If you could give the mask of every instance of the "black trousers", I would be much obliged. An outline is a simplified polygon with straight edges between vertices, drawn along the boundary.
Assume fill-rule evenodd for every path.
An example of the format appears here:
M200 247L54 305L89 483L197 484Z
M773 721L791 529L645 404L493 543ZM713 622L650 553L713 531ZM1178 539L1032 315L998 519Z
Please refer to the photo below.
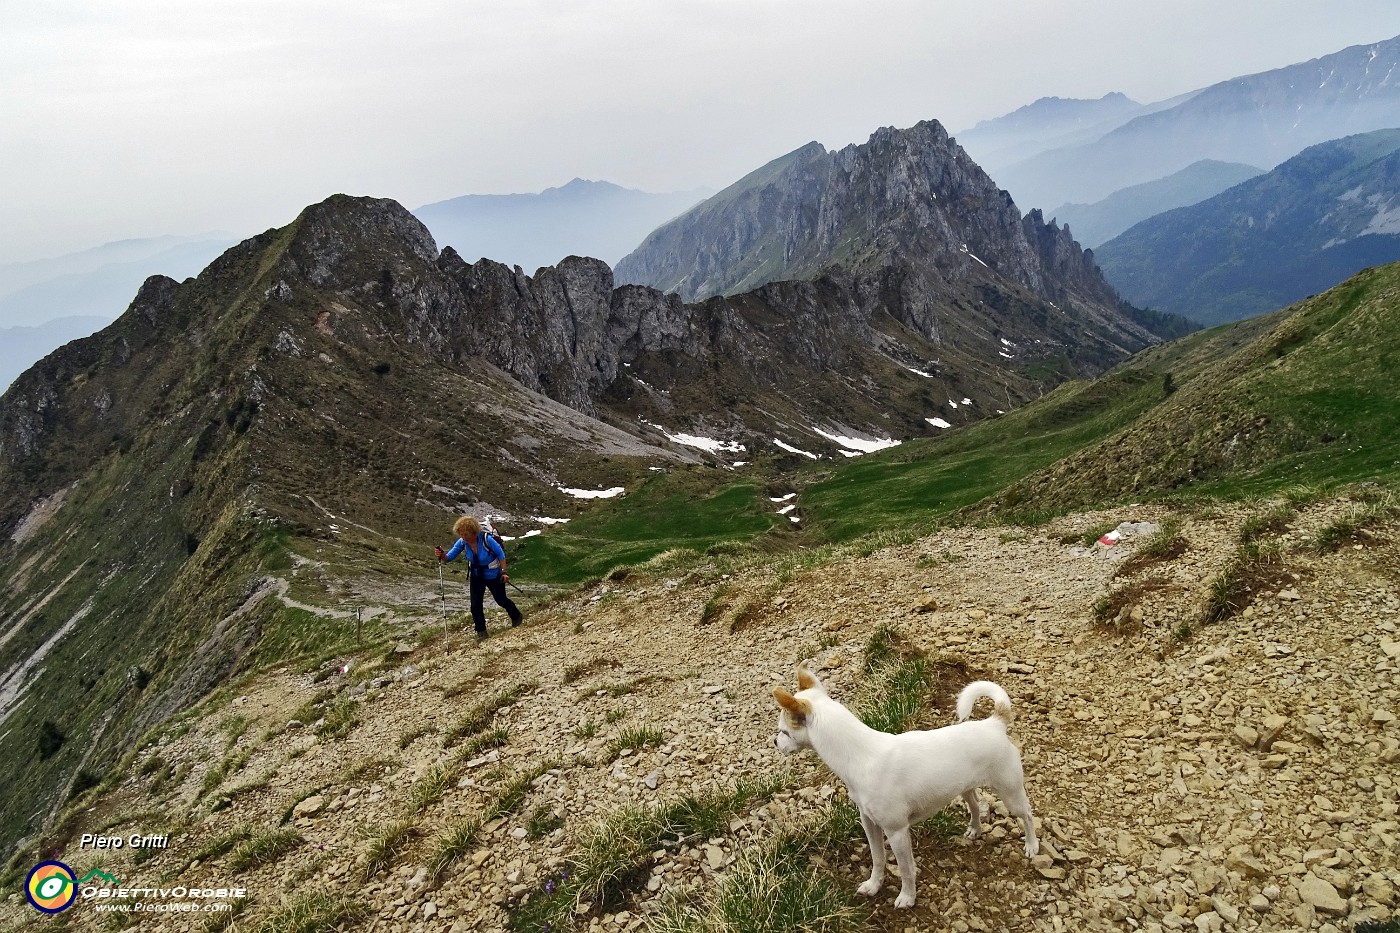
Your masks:
M507 594L505 580L499 576L493 579L485 579L474 573L470 580L470 608L476 632L486 632L486 625L484 607L484 593L488 588L497 605L505 609L513 625L519 624L523 615Z

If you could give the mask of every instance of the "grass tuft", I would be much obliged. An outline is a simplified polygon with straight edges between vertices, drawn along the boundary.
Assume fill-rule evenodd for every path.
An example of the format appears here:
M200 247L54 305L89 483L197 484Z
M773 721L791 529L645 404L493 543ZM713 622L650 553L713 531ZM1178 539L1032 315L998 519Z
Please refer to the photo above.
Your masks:
M666 804L650 807L625 807L580 833L569 884L576 900L607 904L632 885L646 882L643 874L654 850L671 837L689 842L726 832L730 818L756 801L769 799L786 785L786 776L778 775L759 782L741 781L728 790L686 796Z
M883 678L883 687L875 700L864 705L860 712L861 720L871 728L890 733L900 733L914 726L925 707L925 699L932 684L932 672L926 658L915 657L893 666Z
M596 722L590 719L585 719L573 730L572 735L576 738L585 740L596 736L599 727Z
M452 825L435 839L434 850L427 863L429 876L435 880L440 879L451 865L469 852L476 844L483 824L481 818L468 818Z
M406 807L412 813L420 813L437 803L455 782L454 769L447 764L438 764L411 787Z
M254 834L236 846L229 861L229 868L235 872L275 862L292 849L304 841L300 833L292 829L273 829Z
M427 724L420 724L401 733L398 739L397 743L400 750L406 749L418 739L435 732L435 728Z
M707 600L703 607L700 620L700 625L709 625L718 619L727 607L732 588L728 586L720 586Z
M624 749L638 750L647 747L655 747L664 744L664 736L659 729L652 727L624 728L609 746L607 756L610 760L618 757Z
M475 705L447 731L445 744L450 745L462 739L483 731L488 727L493 717L500 709L512 705L521 697L537 687L536 683L523 683L508 688L494 696Z
M898 656L898 636L896 631L888 625L882 625L868 639L863 651L862 672L868 675L896 660Z
M713 892L690 903L678 899L667 902L648 927L654 933L786 933L791 930L806 933L846 933L864 928L869 911L856 903L844 884L810 863L794 867L771 845L743 855Z
M516 811L529 793L532 783L544 773L560 766L558 762L551 761L542 763L514 775L501 787L496 799L486 810L484 818L488 820L508 815Z
M389 822L380 832L370 837L370 843L366 851L366 860L361 870L362 880L367 881L392 865L396 857L419 833L417 823L409 819L402 819Z
M252 828L245 824L239 824L224 833L205 843L191 858L191 862L205 862L223 855L230 851L237 845L251 838L253 834Z
M266 917L255 929L257 933L317 933L346 926L357 924L367 918L371 912L367 906L353 898L318 891L302 895L278 908Z
M563 673L562 683L568 685L606 668L615 666L616 662L603 658L595 658L591 660L570 665Z
M1208 583L1206 604L1202 618L1203 622L1210 623L1222 621L1233 616L1245 607L1248 594L1244 583L1245 565L1240 557L1235 557Z
M1175 559L1185 553L1189 547L1187 540L1181 533L1179 524L1175 522L1165 522L1157 532L1149 536L1139 544L1131 555L1121 563L1114 573L1115 577L1125 576L1139 571L1151 566Z
M462 744L452 760L454 766L474 758L487 750L503 746L508 742L510 733L507 728L497 728L472 737Z
M913 727L924 708L927 695L933 684L933 669L921 652L906 643L898 632L889 626L882 626L868 639L863 655L863 670L867 676L857 714L865 724L881 731L897 733Z
M1366 530L1400 513L1400 508L1392 496L1387 495L1375 502L1365 503L1350 510L1348 514L1330 523L1317 531L1311 542L1312 550L1319 554L1332 552L1350 543L1356 542L1365 534Z
M1249 545L1269 535L1276 535L1286 530L1289 524L1296 516L1296 510L1293 506L1285 504L1272 506L1264 511L1251 514L1244 519L1238 532L1238 539L1241 545Z
M340 739L347 735L358 722L357 711L358 702L352 700L337 702L326 709L324 715L315 730L318 736L328 739Z
M526 824L527 838L532 839L537 839L550 834L564 825L564 818L549 806L541 805L532 812Z

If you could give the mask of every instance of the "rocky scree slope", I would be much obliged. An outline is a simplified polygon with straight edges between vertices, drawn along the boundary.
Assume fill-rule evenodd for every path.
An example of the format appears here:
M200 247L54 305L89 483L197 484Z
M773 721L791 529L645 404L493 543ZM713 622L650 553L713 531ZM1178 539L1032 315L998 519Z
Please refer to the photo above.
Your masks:
M1121 359L1127 351L1109 332L1090 331L1017 293L988 293L962 322L963 306L941 306L915 278L894 273L875 278L836 273L811 282L774 283L751 293L690 305L654 289L614 284L612 272L599 260L572 256L531 276L485 259L469 266L449 248L434 257L426 230L393 203L338 198L310 210L307 222L325 232L296 238L303 244L287 277L272 279L272 298L317 315L317 327L345 340L336 309L317 305L316 292L334 291L339 305L369 316L368 332L381 337L378 353L392 345L433 362L474 361L491 365L530 390L660 445L681 431L772 450L774 435L807 450L834 453L836 447L813 427L844 436L897 439L933 430L925 420L947 407L943 395L1020 403L1067 372L1092 374ZM299 303L295 279L303 267L311 271L312 298ZM340 244L322 251L321 239ZM993 412L985 402L976 414ZM360 226L364 236L346 236Z
M350 898L370 930L502 930L573 868L582 838L619 811L751 782L771 787L711 835L660 844L623 883L618 901L575 905L577 927L605 931L644 930L669 891L710 891L780 828L823 815L845 790L811 755L783 759L774 751L772 687L791 684L797 662L817 669L837 699L860 699L862 648L877 629L888 626L935 661L941 679L920 721L931 727L952 721L951 694L971 678L993 678L1011 693L1043 854L1027 863L1018 826L993 798L984 839L943 838L929 825L916 830L920 902L912 912L894 910L891 883L870 905L869 930L1340 930L1394 915L1400 878L1400 727L1395 706L1400 665L1400 525L1382 522L1321 553L1313 542L1359 505L1341 497L1294 508L1267 533L1276 558L1228 620L1202 625L1209 581L1233 560L1248 521L1268 504L1174 512L1144 506L1067 516L1046 529L953 529L875 552L757 566L662 562L580 592L480 646L460 636L429 638L376 666L344 657L311 674L286 670L243 681L144 747L126 775L68 831L171 831L172 846L137 863L119 852L106 865L131 887L174 877L193 884L243 883L255 897L242 921L276 923L280 904L316 892ZM1176 528L1181 546L1147 559L1141 536L1109 548L1080 542L1119 521L1151 521ZM853 834L823 851L816 864L852 892L869 868L863 840ZM495 812L441 873L429 872L449 830ZM276 830L284 840L260 863L212 843ZM410 827L375 867L366 861L398 820ZM150 914L142 929L185 930L184 919ZM98 914L72 911L74 928L97 928ZM464 735L462 719L484 706L488 716ZM3 909L12 921L29 909L12 896ZM508 787L518 796L504 812L495 811Z

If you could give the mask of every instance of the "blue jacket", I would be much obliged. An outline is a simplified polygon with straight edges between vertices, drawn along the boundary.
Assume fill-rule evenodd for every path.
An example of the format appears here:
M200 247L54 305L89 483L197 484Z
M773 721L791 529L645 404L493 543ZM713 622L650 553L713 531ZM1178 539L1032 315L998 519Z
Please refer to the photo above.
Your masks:
M445 561L452 561L465 552L470 564L471 574L489 580L499 578L501 571L501 563L507 559L502 546L483 532L477 535L475 555L468 549L466 538L459 538L445 555Z

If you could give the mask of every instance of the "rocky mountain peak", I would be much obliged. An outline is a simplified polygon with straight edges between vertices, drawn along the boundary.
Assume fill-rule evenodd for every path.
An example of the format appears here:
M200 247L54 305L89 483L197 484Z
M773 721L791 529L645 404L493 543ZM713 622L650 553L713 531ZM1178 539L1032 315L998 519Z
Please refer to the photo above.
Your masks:
M1023 218L1008 193L997 186L935 119L907 128L882 127L865 143L830 152L813 143L763 167L659 229L616 267L618 281L644 284L694 300L717 294L733 294L783 279L812 279L837 266L863 276L897 268L923 283L924 296L947 306L986 302L979 290L1012 291L1046 305L1068 303L1119 333L1123 344L1151 342L1152 337L1124 316L1123 305L1098 272L1091 255L1075 244L1068 230L1046 222L1038 212Z
M312 285L326 285L346 278L344 264L353 259L359 262L376 257L382 259L402 251L424 263L432 263L438 257L438 248L428 228L409 211L393 200L338 194L305 209L291 227L292 237L287 254Z

